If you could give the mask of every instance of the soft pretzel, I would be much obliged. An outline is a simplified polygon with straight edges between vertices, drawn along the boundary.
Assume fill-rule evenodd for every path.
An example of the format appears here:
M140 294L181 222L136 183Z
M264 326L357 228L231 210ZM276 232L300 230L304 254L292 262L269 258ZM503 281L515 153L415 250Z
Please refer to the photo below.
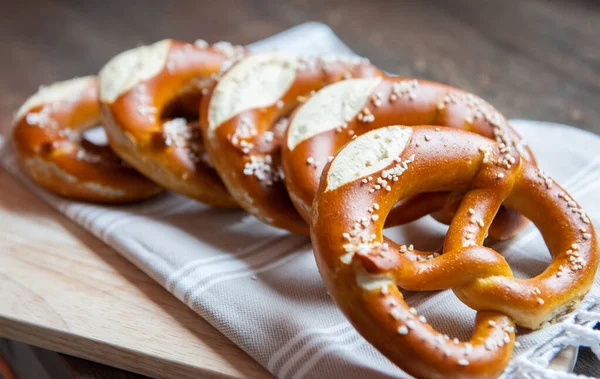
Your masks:
M317 263L322 277L333 298L360 333L386 356L407 372L418 377L493 377L501 374L510 357L514 341L513 319L517 325L535 329L571 308L591 288L598 264L596 234L588 216L564 190L531 162L520 158L514 148L463 130L449 128L389 126L373 130L348 143L325 167L314 205L311 233ZM451 223L441 252L424 252L394 242L384 237L382 231L385 218L398 200L432 191L462 191L464 195ZM503 203L529 218L540 229L553 260L544 272L530 279L516 279L502 255L482 245L495 214ZM451 288L464 303L478 311L473 336L469 342L452 341L437 332L404 301L400 290L438 290ZM386 182L378 188L379 180Z
M191 125L198 120L199 101L212 79L224 68L245 53L243 48L223 42L211 45L199 39L194 44L171 40L162 40L151 45L139 47L119 54L106 64L100 73L100 96L103 111L102 116L111 147L126 161L148 177L167 188L213 206L222 207L237 207L236 203L229 194L213 168L204 149L201 133L198 128Z
M437 125L469 130L511 146L515 145L527 159L534 160L533 155L503 116L490 105L474 95L443 84L409 78L391 77L345 80L326 87L313 96L292 115L282 148L282 159L286 185L296 208L305 220L310 220L311 208L323 167L339 148L356 136L379 127L395 124L410 125ZM447 193L420 194L415 199L406 199L393 210L387 221L387 226L403 224L433 212L438 220L448 223L452 218L456 203L461 198L460 194L454 194L449 198ZM528 223L524 217L509 209L503 207L490 230L490 235L496 239L507 239L518 233Z
M351 77L379 75L380 71L361 58L332 56L305 59L281 53L269 53L252 55L240 61L222 76L212 89L209 96L203 100L201 110L201 125L208 153L223 181L232 195L243 208L264 222L300 234L308 234L308 227L293 207L283 182L283 171L280 165L280 149L282 136L287 126L286 117L311 93L330 83Z
M13 121L12 137L19 161L25 173L43 187L60 195L80 200L109 203L121 203L142 200L161 192L161 188L121 161L108 146L97 145L87 140L82 133L100 124L100 113L97 94L98 88L97 79L91 76L62 81L41 89L25 102L18 111Z

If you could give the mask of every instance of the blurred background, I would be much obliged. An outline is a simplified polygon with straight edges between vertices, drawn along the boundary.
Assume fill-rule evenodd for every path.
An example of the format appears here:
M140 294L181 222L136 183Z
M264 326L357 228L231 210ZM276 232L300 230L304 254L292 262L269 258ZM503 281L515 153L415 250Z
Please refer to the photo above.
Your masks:
M97 72L108 59L122 50L168 37L185 40L205 39L211 42L226 40L240 44L247 44L307 21L319 21L330 25L346 44L384 69L395 74L425 78L447 83L474 92L489 101L510 118L525 118L566 123L600 133L600 2L593 0L490 0L372 1L360 0L338 1L306 0L281 1L269 0L170 1L154 0L53 0L1 0L0 43L6 53L0 61L0 85L4 90L0 103L0 122L4 131L17 107L42 84Z

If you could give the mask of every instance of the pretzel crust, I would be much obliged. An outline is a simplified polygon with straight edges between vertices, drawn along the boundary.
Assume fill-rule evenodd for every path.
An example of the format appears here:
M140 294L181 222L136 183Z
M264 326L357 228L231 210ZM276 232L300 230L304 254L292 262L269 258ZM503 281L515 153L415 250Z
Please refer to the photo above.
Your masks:
M514 323L529 328L538 328L578 302L591 287L598 265L596 234L588 216L569 195L530 161L520 159L514 150L483 137L462 130L427 126L409 127L391 126L370 131L346 145L324 169L314 205L311 233L318 268L332 297L356 328L365 338L402 369L418 377L494 377L500 375L510 358L514 341ZM382 230L386 218L396 201L418 194L441 190L464 192L463 198L450 225L441 254L414 250L383 237ZM503 202L529 218L540 230L552 256L552 261L544 272L530 279L516 279L502 256L482 244L496 212ZM437 290L451 288L464 303L478 311L474 332L469 342L452 343L435 331L404 302L399 288L407 290ZM371 143L376 151L376 133L397 149L387 151L395 157L385 168L370 172L361 158L348 165L346 156L354 155L353 146ZM366 176L383 178L390 183L390 188L372 191L374 182L362 183ZM339 181L340 176L351 179Z
M89 76L56 83L48 87L42 88L25 103L18 112L13 122L12 137L19 161L25 173L41 186L59 195L79 200L106 203L123 203L139 201L160 193L162 189L130 167L124 165L117 155L107 146L95 145L83 137L83 132L100 124L100 111L98 105L98 83L95 77Z
M365 102L355 113L338 123L328 122L326 117L330 110L318 106L326 101L332 104L345 104L363 90L353 83L362 79L349 80L326 87L295 112L291 118L282 149L282 159L285 176L285 183L296 208L304 219L309 223L313 199L318 187L322 169L330 158L351 139L377 128L394 124L409 125L435 125L457 128L471 131L503 143L517 146L520 153L527 159L535 162L533 154L503 116L489 104L474 95L446 85L429 81L397 77L385 77L364 95ZM387 222L387 227L409 222L431 213L439 221L449 223L455 210L456 201L462 198L456 194L448 198L449 193L420 194L417 199L407 199L392 212ZM499 240L511 238L523 229L528 222L524 217L509 209L502 208L490 231L492 237ZM309 159L313 164L306 164Z
M200 40L193 44L171 40L163 40L152 45L139 47L119 54L106 64L100 73L102 118L111 146L119 156L148 177L167 188L215 207L231 208L239 206L229 194L214 169L205 151L201 134L192 120L196 120L200 99L206 92L206 88L224 66L239 58L244 52L242 48L223 42L212 45ZM186 117L171 118L168 112L175 105Z
M224 74L211 89L209 95L202 101L200 122L209 156L230 193L244 209L265 223L299 234L308 234L308 226L294 208L284 184L280 160L280 152L282 137L287 127L286 117L314 91L334 82L347 78L379 75L380 71L360 58L342 57L323 57L306 59L282 53L255 54L240 61Z

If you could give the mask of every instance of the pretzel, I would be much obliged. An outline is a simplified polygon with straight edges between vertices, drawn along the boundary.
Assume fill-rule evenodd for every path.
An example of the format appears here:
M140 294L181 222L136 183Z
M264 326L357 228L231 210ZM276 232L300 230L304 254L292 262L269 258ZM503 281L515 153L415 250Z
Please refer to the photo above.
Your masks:
M5 379L15 379L15 376L13 371L5 358L0 353L0 377L1 377Z
M535 162L533 155L518 135L508 124L505 118L490 105L474 95L443 84L409 78L386 77L347 80L327 87L320 91L297 110L291 118L282 149L282 158L286 185L295 206L303 218L309 223L312 205L323 167L335 152L354 137L376 128L393 124L412 125L437 125L470 130L503 143L516 146L524 157ZM417 198L406 200L392 211L387 221L387 227L409 222L431 213L437 220L448 223L452 217L461 194L438 193L422 194ZM489 233L493 238L503 240L515 235L526 226L527 220L512 210L502 207Z
M501 374L509 360L514 343L514 324L528 328L538 328L573 307L591 287L598 265L596 234L588 216L567 193L532 162L520 158L516 149L463 130L430 126L389 126L370 131L350 142L325 166L314 204L311 234L318 267L331 296L360 333L399 367L416 377L494 377ZM396 201L430 191L462 191L464 195L451 223L441 252L423 252L394 242L382 236L384 221ZM515 279L508 264L500 254L482 245L495 214L503 203L527 217L540 229L552 256L552 261L544 272L531 279ZM451 288L461 301L478 311L473 335L468 342L453 341L437 332L404 301L400 289L426 291ZM386 180L384 187L376 188L377 180L370 177Z
M206 93L206 88L216 75L244 53L243 48L225 42L209 45L200 39L193 44L171 40L162 40L151 45L140 47L121 53L108 62L100 72L100 92L103 119L111 147L126 161L145 175L164 187L213 206L226 208L237 207L213 168L204 148L201 133L193 124L197 121L200 98Z
M362 58L333 56L306 59L281 53L254 54L240 61L222 76L210 91L210 95L203 100L201 108L201 125L210 157L228 190L242 207L265 223L299 234L308 234L308 227L293 206L283 182L283 172L280 165L280 149L282 136L287 126L286 117L313 92L330 83L351 77L380 75L379 70Z
M121 203L143 200L161 192L161 188L122 162L108 146L97 145L87 140L83 133L100 124L100 114L97 95L98 84L96 77L89 76L56 83L42 88L25 102L18 111L13 121L12 137L19 161L25 173L41 186L60 195L81 200L108 203Z

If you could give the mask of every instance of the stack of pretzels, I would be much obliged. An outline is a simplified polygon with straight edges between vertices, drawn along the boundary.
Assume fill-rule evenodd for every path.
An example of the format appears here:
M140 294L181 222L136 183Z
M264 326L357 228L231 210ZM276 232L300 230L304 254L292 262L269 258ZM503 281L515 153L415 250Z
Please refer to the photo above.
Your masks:
M511 358L517 326L536 330L573 308L592 286L598 263L596 234L588 216L571 196L538 167L533 153L498 111L475 95L442 84L410 78L389 77L363 58L338 56L300 57L282 53L250 54L242 47L223 42L211 45L199 39L193 43L165 40L121 53L108 62L97 77L77 78L42 88L19 109L14 119L13 140L23 169L37 184L66 198L105 203L138 202L169 189L215 207L243 209L272 226L311 236L318 268L330 294L360 334L398 366L416 377L495 377L501 374ZM461 341L440 333L403 300L402 291L432 291L450 288L463 303L478 311L471 341ZM516 279L503 256L483 245L487 237L501 241L517 235L530 220L539 228L553 258L546 271L531 279ZM407 241L401 245L383 236L382 228L407 223L428 215L450 226L443 244L437 251L420 251ZM101 124L107 134L108 146L91 142L85 131Z

